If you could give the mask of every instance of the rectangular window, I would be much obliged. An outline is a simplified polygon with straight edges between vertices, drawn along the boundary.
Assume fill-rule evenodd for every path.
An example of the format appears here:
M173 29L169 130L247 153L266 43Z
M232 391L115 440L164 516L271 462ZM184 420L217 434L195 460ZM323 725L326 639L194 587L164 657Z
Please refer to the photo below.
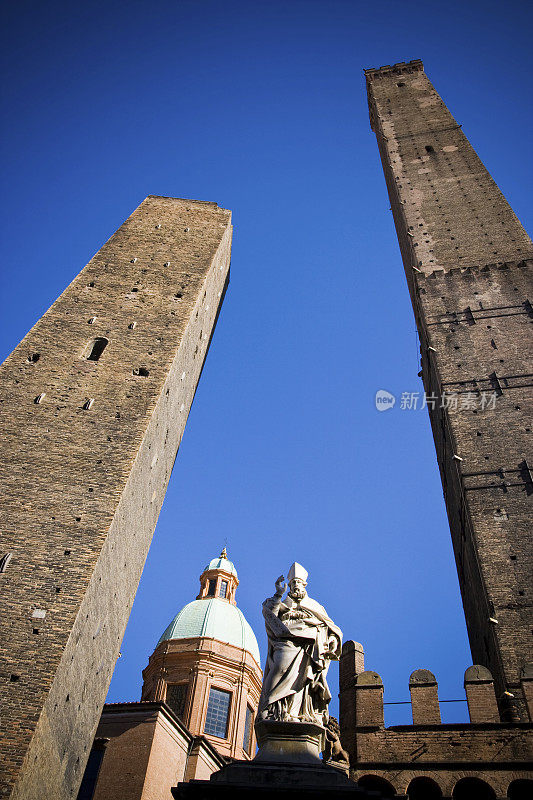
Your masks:
M215 595L216 587L216 583L217 583L216 579L210 579L208 585L208 587L207 596L210 596L214 597Z
M204 729L204 733L218 737L223 739L227 737L227 733L229 710L231 695L230 693L219 689L211 688L210 692Z
M221 598L225 598L227 594L228 582L224 580L221 580L220 586L219 595Z
M243 750L251 756L252 735L253 727L253 712L251 707L247 705L246 711L245 724L243 740Z
M188 685L186 682L181 684L171 684L167 685L166 696L166 703L182 721L184 714Z

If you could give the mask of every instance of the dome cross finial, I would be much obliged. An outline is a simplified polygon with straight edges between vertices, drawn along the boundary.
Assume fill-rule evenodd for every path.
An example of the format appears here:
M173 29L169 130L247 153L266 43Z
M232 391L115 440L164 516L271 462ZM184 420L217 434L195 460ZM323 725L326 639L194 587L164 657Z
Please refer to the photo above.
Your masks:
M221 558L227 559L227 551L226 546L224 546L221 552L220 557Z

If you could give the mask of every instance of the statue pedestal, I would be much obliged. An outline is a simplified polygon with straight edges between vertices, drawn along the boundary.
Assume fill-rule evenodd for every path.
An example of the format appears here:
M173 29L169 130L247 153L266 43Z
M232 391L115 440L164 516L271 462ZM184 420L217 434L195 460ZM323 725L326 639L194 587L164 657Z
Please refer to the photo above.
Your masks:
M344 767L338 768L325 763L319 756L324 746L325 728L319 724L304 722L276 722L268 720L255 723L259 749L257 754L252 761L235 761L212 774L209 781L194 781L183 783L172 789L173 797L179 800L248 800L252 796L260 800L278 800L282 797L296 797L300 800L321 800L326 797L330 800L361 800L372 797L380 797L376 792L369 793L358 786L346 776Z
M267 721L257 721L255 728L259 750L253 762L267 762L323 765L320 755L324 748L325 740L325 728L319 724L307 722L281 722L266 720Z

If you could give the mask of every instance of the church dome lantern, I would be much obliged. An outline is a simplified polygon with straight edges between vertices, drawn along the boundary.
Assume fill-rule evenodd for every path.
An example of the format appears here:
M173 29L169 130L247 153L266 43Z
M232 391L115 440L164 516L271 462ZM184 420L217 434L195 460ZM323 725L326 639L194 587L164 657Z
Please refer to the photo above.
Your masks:
M205 567L200 577L200 592L196 599L202 599L206 597L215 597L229 602L235 604L235 592L239 583L236 569L233 563L228 559L226 548L224 547L219 557L211 560Z

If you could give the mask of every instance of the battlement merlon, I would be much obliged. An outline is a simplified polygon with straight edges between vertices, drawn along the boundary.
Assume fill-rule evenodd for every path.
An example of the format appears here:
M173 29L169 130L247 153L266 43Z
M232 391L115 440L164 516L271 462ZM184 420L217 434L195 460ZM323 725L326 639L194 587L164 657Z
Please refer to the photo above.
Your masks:
M373 727L384 728L384 686L380 674L371 670L364 670L364 651L360 644L348 641L344 643L340 663L340 713L341 729L346 747L350 745L356 729ZM483 665L472 665L465 670L464 686L471 724L500 724L500 719L492 674ZM413 725L441 725L437 680L433 673L426 669L418 669L413 672L409 679ZM533 721L533 666L528 665L521 673L521 690L528 712L529 722Z

